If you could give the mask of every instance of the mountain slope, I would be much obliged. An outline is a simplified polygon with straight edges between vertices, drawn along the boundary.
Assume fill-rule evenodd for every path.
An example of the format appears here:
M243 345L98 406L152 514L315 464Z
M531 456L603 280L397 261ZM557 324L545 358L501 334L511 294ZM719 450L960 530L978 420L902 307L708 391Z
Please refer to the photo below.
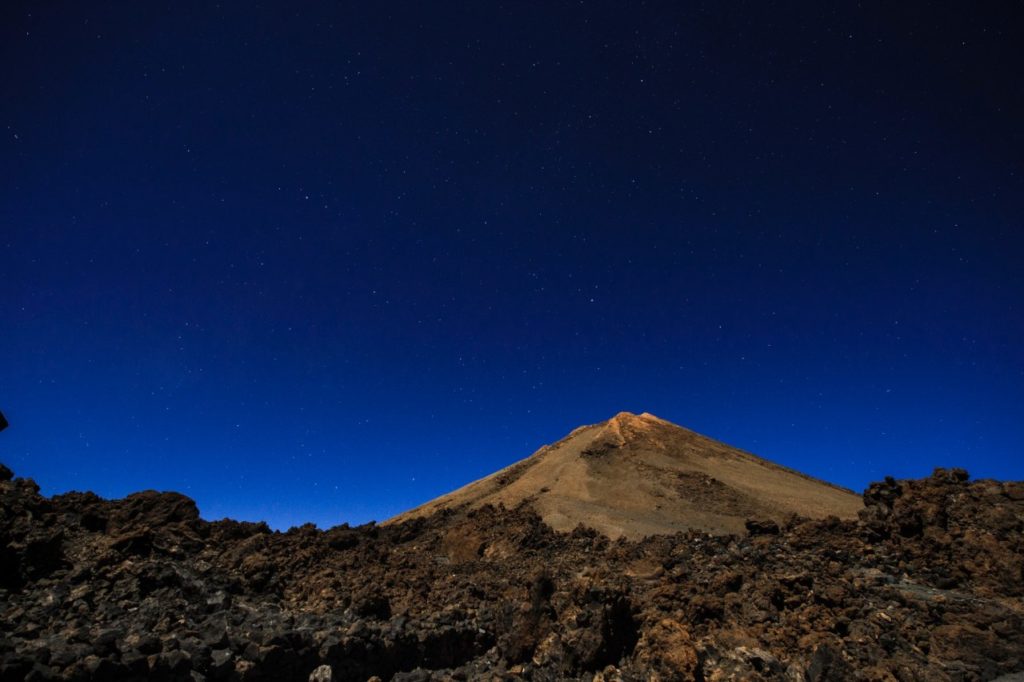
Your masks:
M850 491L775 464L646 413L638 415L623 412L607 421L575 429L566 438L542 448L526 459L393 518L387 524L422 516L444 509L474 509L486 504L532 507L554 530L571 530L581 523L613 537L635 537L695 529L717 534L741 533L748 518L783 520L792 513L817 519L831 515L852 519L863 506L861 498Z

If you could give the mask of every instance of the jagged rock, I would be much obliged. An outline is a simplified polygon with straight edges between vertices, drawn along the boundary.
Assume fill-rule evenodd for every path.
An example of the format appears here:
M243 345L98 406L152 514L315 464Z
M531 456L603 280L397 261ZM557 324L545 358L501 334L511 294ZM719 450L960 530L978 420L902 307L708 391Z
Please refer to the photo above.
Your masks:
M333 670L330 665L320 665L309 674L308 682L334 682Z
M215 649L211 651L208 672L213 679L224 679L234 667L234 657L232 653L229 649Z
M24 478L0 483L0 680L112 679L257 680L478 679L587 680L984 680L1024 669L1024 484L969 480L965 472L944 469L923 480L884 481L869 487L859 519L794 519L727 537L690 532L614 541L587 527L557 534L530 510L484 506L466 513L446 511L404 524L276 533L259 524L201 521L191 501L173 494L149 493L109 502L83 492L46 499Z
M636 660L651 672L658 679L672 680L681 679L692 679L698 667L698 653L689 631L685 625L670 619L662 619L646 629L635 650Z
M829 646L822 646L815 650L805 675L806 682L844 682L852 677L854 671L851 667L836 650Z
M780 531L779 524L771 520L757 519L749 519L744 523L749 535L777 535Z

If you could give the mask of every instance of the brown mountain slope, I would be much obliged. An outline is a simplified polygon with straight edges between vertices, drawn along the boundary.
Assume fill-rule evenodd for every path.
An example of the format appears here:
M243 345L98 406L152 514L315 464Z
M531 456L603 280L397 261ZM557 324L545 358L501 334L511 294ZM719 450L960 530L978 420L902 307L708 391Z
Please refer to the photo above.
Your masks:
M513 508L523 504L536 510L547 524L560 531L571 530L581 523L614 538L625 536L632 538L694 529L719 534L743 532L746 518L782 520L792 513L817 519L831 515L852 519L863 506L861 498L850 491L775 464L646 413L636 415L624 411L608 421L575 429L565 438L504 469L388 520L387 524L427 515L442 509L467 510L490 504Z

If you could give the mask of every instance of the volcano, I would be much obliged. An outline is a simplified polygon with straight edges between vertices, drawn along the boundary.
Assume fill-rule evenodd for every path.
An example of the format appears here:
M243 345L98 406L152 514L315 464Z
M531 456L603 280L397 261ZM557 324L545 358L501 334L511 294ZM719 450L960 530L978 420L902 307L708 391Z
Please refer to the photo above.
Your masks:
M848 490L779 465L651 415L621 412L605 422L579 427L554 444L544 446L524 460L388 520L390 524L432 514L443 509L464 513L488 504L510 508L529 507L556 531L569 531L581 524L614 538L623 536L633 539L651 535L697 530L719 535L743 532L747 520L782 522L793 515L811 518L854 518L863 506L861 497Z

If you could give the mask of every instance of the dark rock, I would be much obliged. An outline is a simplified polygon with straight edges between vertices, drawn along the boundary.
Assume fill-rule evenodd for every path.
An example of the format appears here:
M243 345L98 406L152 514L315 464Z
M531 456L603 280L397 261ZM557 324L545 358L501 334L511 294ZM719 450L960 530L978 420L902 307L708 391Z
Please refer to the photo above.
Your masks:
M107 680L115 678L124 672L126 672L122 664L116 662L110 658L92 655L84 658L84 666L90 677L97 680Z
M49 640L49 653L47 663L58 668L63 668L71 665L77 661L82 659L90 652L90 648L83 644L79 643L70 643L62 638L55 637Z
M153 535L148 531L144 530L120 535L111 540L110 547L115 551L131 556L138 556L143 557L151 554L153 547Z
M193 663L193 665L200 668L205 667L211 656L211 647L206 644L197 637L191 636L183 637L179 642L179 649L188 654Z
M0 682L9 679L304 680L327 664L334 679L528 679L537 680L750 679L990 679L1020 669L1024 649L1024 484L969 480L965 471L941 470L924 480L888 480L870 486L858 521L792 519L783 524L752 519L742 537L717 537L694 532L614 542L589 528L557 534L529 510L487 506L464 513L450 510L403 525L340 527L323 533L310 526L279 534L260 524L202 521L188 497L150 492L111 502L85 492L45 498L25 479L0 481Z
M330 665L320 665L309 674L308 682L334 682L333 670Z
M177 524L193 524L199 522L199 513L194 501L183 495L176 493L164 493L153 491L146 491L130 495L122 500L115 502L112 506L111 523L116 529L164 527Z
M724 606L721 599L708 595L703 595L694 598L690 603L690 621L697 624L705 623L710 620L720 620L724 614Z
M169 678L178 679L188 674L192 665L191 657L185 652L180 650L173 650L150 656L150 672L153 679Z
M234 669L234 654L228 649L214 649L211 654L208 672L213 679L222 679L228 676L230 672Z
M938 481L952 483L961 483L966 482L969 478L969 474L965 469L959 468L936 468L932 474L932 478Z
M228 647L229 643L229 638L227 632L227 623L225 618L214 617L207 620L202 626L198 632L203 643L210 647L215 649Z
M39 663L35 663L29 671L22 679L26 682L48 682L60 680L62 676L59 669ZM0 679L3 679L1 672Z
M831 647L826 645L817 648L814 653L805 675L806 682L845 682L853 677L853 668L842 658L841 654Z
M149 667L147 655L135 649L122 653L120 660L125 669L132 675L139 677L147 675L149 671Z
M63 550L64 533L60 530L49 531L40 529L40 532L30 534L20 545L20 554L18 562L22 580L37 580L47 577L57 570L65 567L66 563Z
M5 658L0 664L0 682L11 682L24 680L29 673L33 670L35 664L30 658L15 656L10 656Z
M125 640L126 644L132 649L136 650L145 655L155 654L160 652L163 648L163 644L159 638L151 634L137 634L129 636Z
M353 605L353 611L360 616L364 618L371 618L379 620L388 620L391 616L391 610L389 602L385 596L368 591L361 596L357 598Z
M93 638L93 646L98 655L106 656L117 652L117 641L124 636L122 628L105 628L96 632Z
M764 519L748 519L745 523L748 534L753 536L760 535L777 535L780 531L779 525L775 521Z
M863 497L866 507L881 506L888 509L892 508L894 503L903 493L902 486L891 477L886 477L883 482L872 483L864 493Z

